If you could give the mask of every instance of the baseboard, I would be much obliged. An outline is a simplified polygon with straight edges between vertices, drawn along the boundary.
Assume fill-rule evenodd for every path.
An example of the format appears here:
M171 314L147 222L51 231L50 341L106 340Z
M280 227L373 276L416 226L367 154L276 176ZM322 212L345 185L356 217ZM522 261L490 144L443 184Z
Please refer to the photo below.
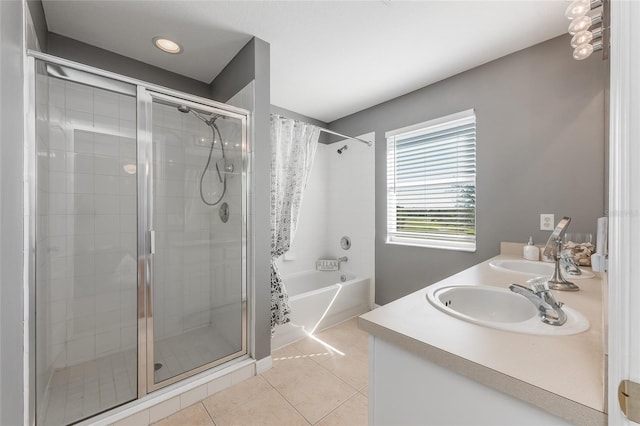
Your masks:
M256 375L261 374L266 371L272 368L273 362L272 358L270 355L266 357L256 361L255 365L256 369Z

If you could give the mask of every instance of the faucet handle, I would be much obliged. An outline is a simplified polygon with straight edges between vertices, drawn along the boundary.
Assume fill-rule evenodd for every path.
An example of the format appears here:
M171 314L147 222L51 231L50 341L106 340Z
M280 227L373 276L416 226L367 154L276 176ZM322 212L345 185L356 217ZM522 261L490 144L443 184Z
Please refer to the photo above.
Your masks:
M544 276L539 276L528 280L526 282L533 291L537 294L544 292L549 292L548 281L548 277Z

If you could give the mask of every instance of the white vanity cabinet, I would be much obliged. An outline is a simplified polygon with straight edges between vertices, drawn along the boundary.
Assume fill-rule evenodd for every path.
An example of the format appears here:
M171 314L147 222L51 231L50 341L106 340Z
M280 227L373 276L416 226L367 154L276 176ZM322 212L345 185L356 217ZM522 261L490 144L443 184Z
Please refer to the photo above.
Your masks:
M493 425L533 425L571 425L567 421L504 393L484 385L425 359L416 354L379 338L370 336L370 379L368 392L369 406L369 423L373 425Z
M590 326L586 332L567 336L541 336L498 330L466 322L448 315L428 303L425 288L365 314L359 318L359 327L370 333L369 361L369 424L377 425L605 425L608 419L604 411L604 365L602 327L602 282L596 277L579 281L581 291L554 293L556 297L588 318ZM495 270L486 261L433 285L493 285L507 288L510 282L523 283L531 277ZM511 258L503 255L497 258Z

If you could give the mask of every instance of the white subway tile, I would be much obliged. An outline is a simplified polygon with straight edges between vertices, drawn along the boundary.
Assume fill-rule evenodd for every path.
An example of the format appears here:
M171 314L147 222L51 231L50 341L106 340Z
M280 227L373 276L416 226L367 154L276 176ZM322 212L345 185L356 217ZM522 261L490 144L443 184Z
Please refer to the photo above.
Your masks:
M120 198L118 195L108 194L100 194L95 196L95 210L96 214L120 214Z
M137 327L134 325L130 326L126 326L121 329L121 347L124 348L135 347L137 340Z
M61 107L65 107L65 86L64 82L58 80L52 79L47 79L49 100L49 104L54 105Z
M95 114L93 117L94 121L94 127L97 131L102 133L113 134L115 135L119 133L119 120L118 118L102 115Z
M66 108L76 108L82 111L91 112L93 107L93 97L94 89L88 86L78 83L67 81L65 85Z
M118 348L120 344L120 330L119 326L121 322L122 318L120 316L120 309L115 309L115 310L104 312L96 311L96 331L104 333L111 331L117 334ZM97 297L97 304L100 299L101 298Z
M58 125L49 125L48 128L48 148L51 150L58 150L63 151L67 150L68 139L70 140L66 131Z
M119 117L119 101L118 94L102 91L94 93L93 101L93 110L95 114L107 116L117 118Z
M126 137L133 138L136 136L137 128L135 117L131 117L134 119L119 119L119 127L120 135Z
M119 193L119 184L117 176L109 175L95 175L95 191L96 195L111 194L115 195Z
M96 356L100 357L120 350L120 329L114 329L103 332L96 334Z
M206 398L207 398L208 394L207 389L207 385L205 384L185 392L180 395L180 404L181 410L196 403Z
M94 177L93 173L77 173L67 173L66 178L66 182L67 193L72 194L94 194Z
M97 232L103 233L116 234L119 232L120 226L119 222L120 220L120 216L115 214L111 215L101 214L95 215L95 228Z
M67 344L67 361L69 365L72 365L87 361L95 357L95 336L91 335L77 339L70 340Z
M150 423L150 414L149 409L145 409L133 415L119 421L115 422L113 426L148 426Z
M94 233L94 215L77 214L79 215L70 215L66 216L66 229L67 235L88 235Z
M93 128L93 114L83 111L75 110L67 108L65 112L65 122L69 124L71 127L80 128Z
M154 406L149 409L150 415L150 422L156 422L169 416L175 413L181 409L180 402L180 396L177 396L162 402Z
M119 118L122 119L134 120L136 116L136 102L135 97L124 95L119 95Z
M117 158L105 156L96 156L94 161L95 165L95 173L97 174L117 176L120 174L119 167L119 162Z
M231 373L232 379L232 384L236 384L248 379L255 375L255 365L251 364L243 367Z
M207 388L207 392L209 396L210 396L219 392L232 386L232 379L231 374L227 374L208 383Z

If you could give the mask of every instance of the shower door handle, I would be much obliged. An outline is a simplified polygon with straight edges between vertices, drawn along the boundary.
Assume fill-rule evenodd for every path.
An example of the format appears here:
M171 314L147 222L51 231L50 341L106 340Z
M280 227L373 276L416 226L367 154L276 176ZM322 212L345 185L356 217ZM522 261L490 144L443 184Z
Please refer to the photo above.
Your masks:
M150 250L150 254L155 254L156 249L155 248L155 231L150 229L149 234Z

